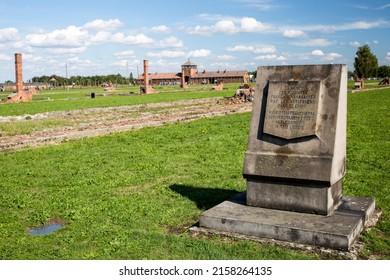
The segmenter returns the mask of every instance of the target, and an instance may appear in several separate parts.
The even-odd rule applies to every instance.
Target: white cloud
[[[95,19],[97,20],[94,20],[85,24],[84,24],[83,28],[90,30],[106,30],[106,31],[110,30],[114,30],[122,26],[124,24],[118,19],[111,19],[104,21],[106,20],[99,19]]]
[[[214,21],[218,21],[220,20],[227,19],[225,18],[227,17],[220,14],[214,14],[202,13],[196,16],[198,17],[198,18],[202,20]]]
[[[251,53],[254,49],[254,47],[253,46],[241,45],[237,45],[233,47],[228,47],[227,50],[230,51],[251,51]]]
[[[187,54],[183,51],[165,50],[157,53],[153,52],[151,52],[147,53],[146,56],[156,58],[172,58],[185,57],[186,55]]]
[[[193,35],[197,35],[210,36],[214,33],[213,31],[213,27],[211,26],[204,26],[196,25],[198,26],[190,27],[186,28],[184,31],[188,34]]]
[[[158,59],[160,60],[154,61],[149,63],[149,68],[151,72],[157,72],[154,70],[155,68],[156,65],[160,70],[158,70],[162,72],[173,71],[177,71],[178,67],[178,65],[177,61],[169,61],[162,59]]]
[[[325,33],[332,33],[337,31],[358,30],[362,29],[364,30],[376,28],[381,27],[386,27],[390,26],[390,21],[379,20],[370,22],[364,21],[358,21],[350,23],[337,25],[314,25],[302,26],[298,28],[304,31],[319,31]]]
[[[82,46],[82,47],[71,48],[67,47],[58,47],[48,48],[48,52],[51,54],[61,55],[62,54],[73,54],[80,53],[84,52],[87,48],[86,46]]]
[[[135,57],[135,52],[132,50],[126,50],[128,51],[123,51],[114,53],[114,55],[118,57],[119,58],[124,58]]]
[[[231,60],[236,59],[236,57],[231,55],[219,55],[218,54],[217,59],[222,60]]]
[[[183,30],[187,33],[194,35],[210,36],[215,33],[236,34],[242,32],[260,32],[281,31],[284,37],[289,38],[309,38],[305,31],[317,31],[325,33],[332,33],[337,31],[363,29],[366,30],[386,26],[390,26],[390,22],[382,20],[372,21],[373,22],[362,21],[358,21],[346,24],[334,25],[311,25],[296,27],[280,27],[278,28],[269,24],[265,24],[252,17],[235,18],[229,17],[224,17],[220,15],[212,15],[204,14],[201,19],[204,19],[218,21],[213,25],[199,25],[192,27],[188,27]]]
[[[256,47],[254,48],[253,53],[257,54],[262,53],[275,53],[276,51],[276,47],[272,45],[268,46],[266,46]]]
[[[183,42],[179,39],[176,37],[171,36],[166,38],[162,40],[157,41],[141,33],[136,35],[130,35],[126,36],[122,33],[117,33],[113,35],[112,34],[111,39],[112,41],[118,43],[130,44],[137,45],[142,45],[146,48],[150,49],[167,48],[182,48],[183,46]]]
[[[199,50],[195,50],[187,52],[180,50],[164,50],[160,52],[148,52],[145,56],[162,59],[165,58],[174,58],[189,57],[196,58],[203,57],[207,57],[211,55],[211,51],[210,50],[202,49],[197,49]]]
[[[27,43],[35,47],[54,47],[75,48],[83,46],[89,38],[87,31],[83,30],[79,27],[74,26],[70,26],[65,29],[61,29],[55,30],[49,33],[42,33],[30,34],[26,36]]]
[[[256,32],[265,30],[266,28],[262,23],[258,21],[255,18],[245,17],[241,19],[241,31],[246,32]]]
[[[109,65],[113,66],[122,67],[124,68],[128,66],[128,60],[124,59],[120,59],[120,60],[114,62]]]
[[[133,68],[133,69],[137,67],[141,62],[138,60],[137,59],[130,61],[126,59],[121,59],[119,60],[114,62],[109,65],[113,66],[118,67],[125,69],[124,68],[130,69],[128,68]]]
[[[232,20],[222,20],[218,22],[217,22],[214,27],[213,29],[213,33],[219,32],[229,34],[234,34],[239,32],[241,30],[235,24]]]
[[[154,42],[155,41],[151,38],[141,33],[136,35],[130,35],[126,36],[122,33],[116,33],[111,37],[113,42],[119,43],[132,44],[136,45],[145,44],[149,44]]]
[[[206,57],[210,56],[212,52],[210,50],[202,49],[197,49],[199,50],[190,51],[187,56],[193,58]]]
[[[283,31],[283,36],[289,38],[306,38],[309,36],[301,30],[295,29],[288,29]]]
[[[311,53],[312,55],[317,56],[323,56],[324,54],[325,53],[321,50],[313,50]]]
[[[390,52],[387,52],[385,59],[386,61],[390,62]]]
[[[233,66],[229,63],[225,62],[218,62],[214,63],[211,63],[210,66],[214,68],[225,69],[231,69],[232,67]]]
[[[3,61],[11,61],[12,59],[12,57],[2,54],[0,54],[0,60]]]
[[[215,33],[236,34],[242,32],[261,32],[268,31],[272,29],[272,27],[264,25],[264,24],[251,17],[245,17],[241,18],[227,18],[218,20],[214,25],[204,26],[198,25],[194,27],[189,27],[184,30],[187,34],[198,35],[209,36]]]
[[[32,54],[23,54],[22,57],[23,55],[23,59],[30,61],[40,61],[44,59],[40,56],[36,56]]]
[[[321,50],[316,49],[318,50],[313,50],[311,53],[312,56],[320,57],[320,61],[331,61],[342,58],[342,55],[337,53],[325,53]]]
[[[251,52],[256,54],[263,53],[275,53],[276,51],[276,47],[272,45],[257,46],[245,45],[235,45],[237,46],[227,48],[228,51],[236,52],[240,51],[241,52]]]
[[[342,55],[337,53],[328,53],[330,54],[326,54],[322,59],[324,61],[332,61],[336,59],[342,58]]]
[[[280,6],[273,4],[273,0],[241,0],[242,3],[248,6],[256,9],[262,11],[266,11],[277,8]]]
[[[262,55],[255,57],[256,60],[260,60],[273,61],[283,61],[288,59],[284,56],[280,55],[279,56],[275,54],[269,54],[267,55]]]
[[[164,25],[158,25],[160,26],[155,26],[151,28],[151,31],[155,33],[166,34],[166,33],[170,33],[171,31],[172,30],[168,27]]]
[[[6,42],[15,41],[19,39],[18,32],[19,31],[15,28],[11,27],[7,28],[4,28],[0,29],[0,42]]]
[[[90,65],[93,63],[88,59],[80,59],[79,57],[75,56],[71,57],[68,60],[68,61],[71,65],[72,63],[80,65],[82,64],[83,65]]]
[[[150,44],[149,44],[145,47],[152,48],[182,48],[184,45],[182,41],[176,37],[172,36],[159,41],[155,41],[154,43]]]
[[[109,41],[112,34],[108,31],[100,31],[93,35],[91,36],[89,40],[90,43],[96,43],[94,44],[103,43]]]
[[[324,39],[320,38],[322,39],[311,39],[299,41],[292,43],[293,45],[300,46],[328,46],[334,44],[334,43],[327,40],[328,39]]]
[[[384,25],[389,25],[389,22],[381,20],[377,20],[379,21],[368,22],[364,21],[359,21],[348,24],[347,24],[336,26],[333,28],[338,31],[342,30],[346,30],[363,29],[363,30],[372,29],[377,27],[381,27]]]
[[[99,19],[87,23],[80,27],[74,26],[69,26],[63,29],[58,29],[48,32],[41,30],[37,32],[30,34],[25,37],[25,41],[26,45],[24,49],[29,47],[38,48],[43,48],[47,49],[47,52],[53,54],[73,54],[85,52],[88,47],[92,45],[111,43],[135,45],[150,49],[157,48],[183,48],[184,44],[181,40],[173,36],[165,38],[161,40],[156,40],[142,33],[129,35],[121,32],[113,33],[110,30],[114,29],[122,25],[122,22],[118,20],[110,20],[104,21]],[[167,30],[167,28],[163,26],[159,26],[154,30],[159,31]],[[5,29],[2,34],[6,34]],[[0,43],[0,49],[2,44]]]
[[[135,59],[131,61],[130,61],[126,59],[121,59],[117,61],[110,64],[112,66],[119,67],[123,68],[128,67],[136,68],[141,62],[139,60]]]
[[[361,46],[361,43],[360,43],[356,41],[352,42],[350,42],[349,45],[353,47],[357,47],[356,48]]]

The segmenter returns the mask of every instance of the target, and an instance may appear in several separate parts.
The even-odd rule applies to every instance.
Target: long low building
[[[49,84],[41,82],[35,82],[31,83],[23,83],[24,90],[25,89],[39,89],[37,90],[45,89],[49,89]],[[16,91],[16,83],[0,83],[0,91]]]
[[[181,66],[182,72],[176,73],[159,73],[157,72],[148,74],[149,84],[154,85],[181,84],[182,78],[184,74],[184,80],[186,84],[213,84],[218,82],[229,83],[249,83],[249,73],[245,70],[229,70],[208,71],[204,70],[199,72],[196,65],[189,60]],[[138,84],[144,84],[144,73],[139,75],[137,80]]]

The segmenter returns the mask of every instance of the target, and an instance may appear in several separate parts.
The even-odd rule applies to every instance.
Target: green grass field
[[[114,92],[105,92],[103,88],[87,88],[66,90],[66,89],[47,90],[33,96],[33,102],[22,103],[0,104],[0,116],[13,116],[29,114],[33,114],[56,111],[116,106],[143,104],[148,103],[167,102],[181,100],[215,97],[232,97],[240,84],[229,84],[221,91],[210,91],[211,85],[195,85],[183,90],[177,86],[172,86],[154,87],[157,94],[139,95],[139,87],[120,87]],[[95,93],[96,98],[91,98],[91,92]],[[4,95],[0,98],[4,98],[8,95]]]
[[[1,172],[0,181],[0,259],[235,259],[324,259],[326,255],[278,246],[216,236],[205,236],[191,237],[187,228],[197,222],[200,214],[204,211],[244,190],[246,186],[242,174],[243,160],[247,142],[250,113],[239,114],[181,123],[111,135],[68,142],[62,145],[0,153]],[[362,235],[365,245],[360,257],[364,259],[373,258],[390,259],[390,161],[390,128],[389,123],[390,89],[349,94],[348,99],[347,164],[347,174],[344,181],[344,194],[373,197],[382,213],[379,223],[369,232]],[[29,229],[45,224],[51,221],[59,221],[66,226],[52,234],[41,236],[32,236],[27,233]],[[127,99],[155,96],[168,99],[181,93],[168,93],[160,95],[132,96]],[[32,101],[31,105],[15,104],[15,108],[27,106],[44,106]],[[232,96],[222,92],[221,96]]]

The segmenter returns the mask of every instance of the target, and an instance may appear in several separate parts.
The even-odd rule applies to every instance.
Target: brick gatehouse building
[[[226,70],[210,71],[203,70],[198,72],[197,65],[189,60],[181,66],[182,72],[176,73],[165,73],[151,72],[148,77],[150,85],[154,85],[181,84],[182,76],[184,74],[184,80],[186,84],[213,84],[218,82],[229,83],[249,83],[249,73],[245,70],[234,70],[230,71]],[[144,84],[144,73],[139,75],[137,80],[138,84]]]

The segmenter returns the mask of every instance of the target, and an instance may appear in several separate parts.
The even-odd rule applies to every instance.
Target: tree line
[[[379,78],[383,78],[390,77],[390,66],[387,65],[379,66],[377,57],[373,53],[368,45],[363,46],[359,47],[356,53],[354,64],[355,71],[354,72],[355,77],[362,79],[373,77]]]
[[[36,76],[31,79],[31,82],[35,83],[39,82],[40,83],[54,84],[59,87],[64,86],[74,85],[81,86],[99,86],[105,84],[122,85],[135,84],[135,80],[131,72],[129,77],[125,77],[120,74],[103,75],[87,76],[83,76],[75,75],[77,76],[72,76],[68,78],[57,75],[53,75],[49,76],[45,75],[41,76]]]

